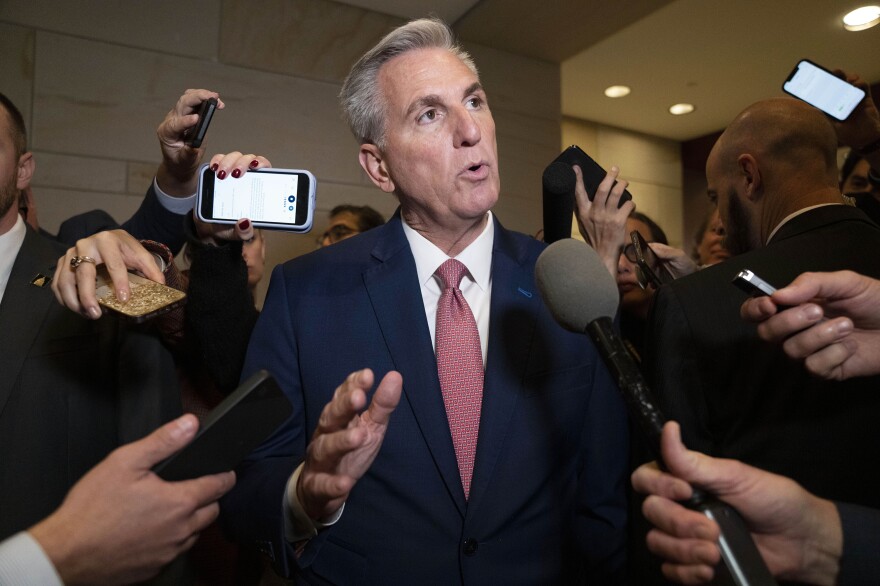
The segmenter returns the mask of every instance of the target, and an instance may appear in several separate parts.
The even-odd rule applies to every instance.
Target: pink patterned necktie
[[[479,429],[484,373],[480,337],[473,314],[459,287],[460,282],[467,270],[464,264],[454,259],[449,259],[440,266],[435,273],[443,283],[443,290],[437,305],[435,337],[436,355],[440,384],[465,496],[469,495]]]

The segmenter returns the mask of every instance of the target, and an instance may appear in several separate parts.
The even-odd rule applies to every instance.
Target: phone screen
[[[783,85],[784,91],[812,105],[838,120],[842,121],[846,119],[865,96],[864,91],[838,78],[828,71],[807,60],[801,60],[797,65]]]
[[[241,178],[218,179],[206,164],[202,168],[200,176],[198,212],[201,219],[207,222],[232,224],[243,218],[248,218],[258,227],[306,232],[311,229],[315,202],[315,178],[309,171],[284,169],[264,169],[246,172]]]

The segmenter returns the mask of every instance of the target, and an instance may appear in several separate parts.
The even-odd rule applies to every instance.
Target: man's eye
[[[477,97],[473,97],[467,100],[467,105],[471,107],[472,108],[478,108],[482,106],[483,102],[481,98]]]
[[[419,119],[421,121],[429,122],[435,120],[437,117],[437,110],[428,110],[421,115]]]

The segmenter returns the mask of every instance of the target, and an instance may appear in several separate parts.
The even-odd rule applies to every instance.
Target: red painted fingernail
[[[215,172],[216,172],[219,166],[219,164],[215,163],[211,165],[211,170]]]
[[[259,162],[259,161],[255,159],[250,163],[249,167],[251,168],[255,168],[258,166]]]
[[[241,175],[241,170],[237,169],[234,169],[231,174],[232,177],[235,178],[239,178]]]
[[[240,221],[239,226],[241,230],[246,230],[250,227],[250,223],[248,219],[244,219]]]
[[[225,170],[221,170],[217,175],[217,177],[221,180],[225,179],[225,178],[227,174]]]

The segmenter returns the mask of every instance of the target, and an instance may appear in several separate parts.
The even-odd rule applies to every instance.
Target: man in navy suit
[[[387,224],[276,267],[264,308],[251,342],[243,375],[263,367],[273,373],[294,405],[294,416],[238,469],[238,487],[223,503],[225,522],[238,538],[257,542],[283,572],[307,584],[526,584],[617,583],[623,581],[628,424],[624,405],[589,339],[563,331],[553,320],[534,287],[534,263],[544,245],[527,236],[505,230],[491,212],[500,190],[494,121],[472,59],[456,45],[448,26],[436,20],[419,20],[394,30],[354,65],[340,95],[352,129],[360,143],[359,162],[375,185],[400,199],[400,209]],[[468,268],[460,286],[478,328],[484,368],[478,439],[471,480],[464,488],[438,376],[434,327],[441,287],[434,270],[452,257]]]

